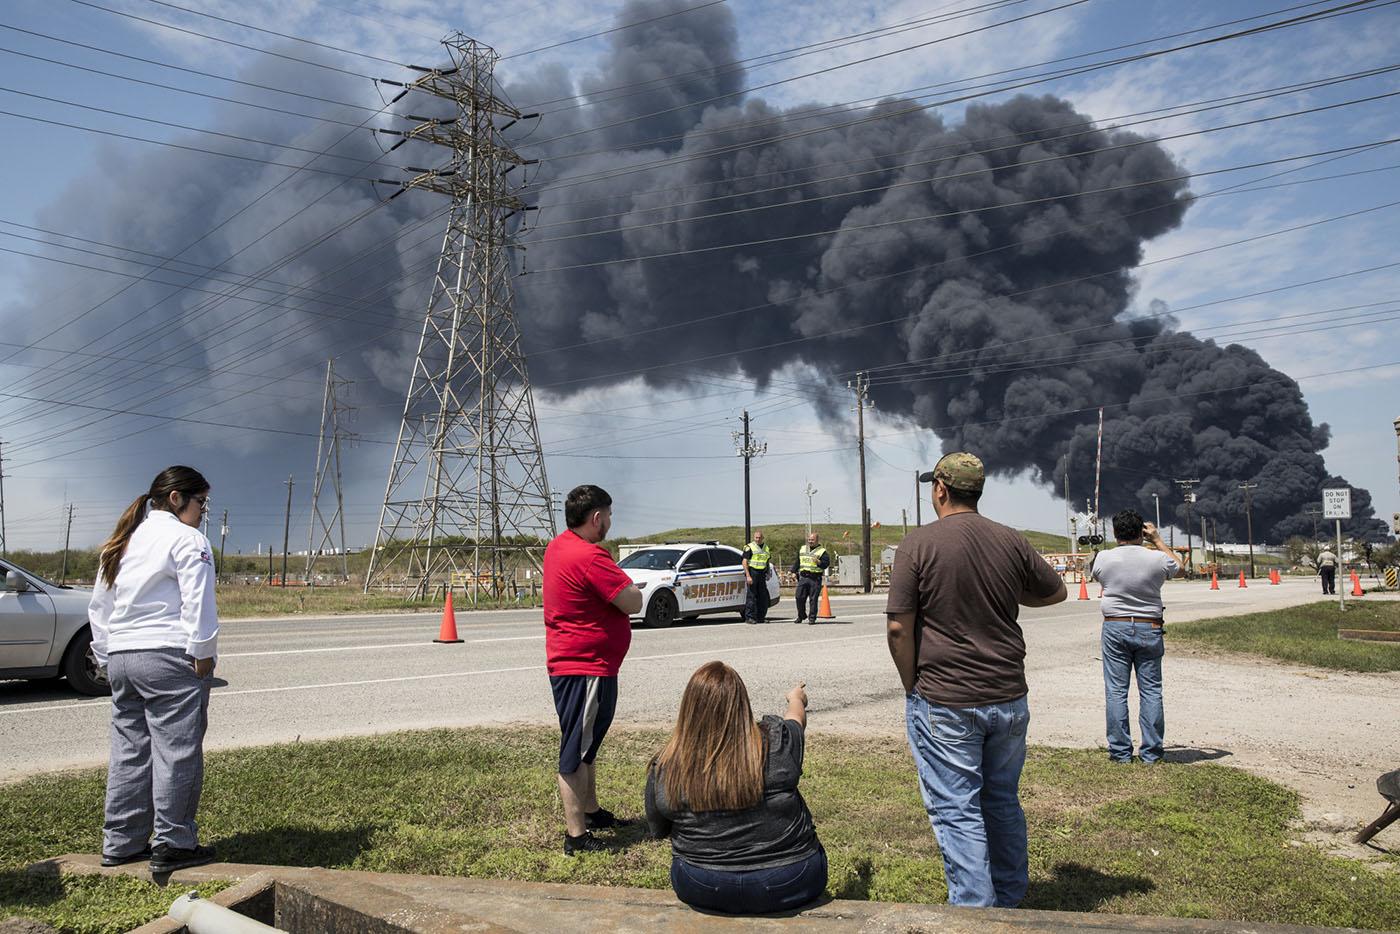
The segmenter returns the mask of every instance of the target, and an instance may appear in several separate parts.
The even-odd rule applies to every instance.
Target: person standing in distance
[[[985,480],[983,463],[971,453],[946,454],[920,481],[931,482],[937,522],[912,530],[898,547],[890,582],[887,606],[889,649],[906,695],[906,727],[925,805],[942,855],[951,905],[1016,907],[1029,887],[1026,819],[1019,801],[1019,780],[1024,763],[1029,715],[1024,665],[1025,643],[1018,622],[1019,605],[1040,608],[1066,599],[1064,581],[1019,532],[980,516],[977,510]]]
[[[752,541],[744,548],[742,560],[747,585],[745,611],[745,622],[751,624],[760,624],[766,622],[766,617],[769,607],[769,595],[767,581],[770,573],[771,555],[770,549],[764,544],[765,537],[762,528],[754,531]]]
[[[1317,563],[1322,586],[1323,595],[1335,595],[1335,584],[1337,569],[1339,562],[1337,556],[1325,547],[1318,555]]]
[[[808,534],[806,544],[800,548],[791,570],[797,575],[796,595],[797,615],[794,622],[800,624],[806,619],[809,625],[815,625],[818,612],[818,601],[821,591],[823,578],[830,565],[830,556],[827,550],[819,544],[819,535],[814,532]]]
[[[642,611],[642,593],[601,545],[611,526],[612,498],[598,486],[582,485],[572,489],[565,502],[566,531],[555,537],[545,549],[542,574],[547,668],[561,731],[557,782],[565,813],[566,830],[563,847],[565,855],[607,849],[591,831],[625,826],[627,822],[599,806],[596,795],[595,758],[614,716],[618,692],[618,673],[631,641],[631,616]]]
[[[1162,583],[1182,572],[1175,555],[1163,541],[1157,529],[1133,509],[1119,511],[1112,519],[1117,548],[1096,554],[1091,564],[1091,578],[1103,585],[1101,608],[1104,619],[1101,638],[1109,757],[1115,763],[1130,763],[1133,749],[1127,700],[1130,676],[1135,671],[1139,692],[1141,741],[1138,755],[1145,765],[1159,762],[1163,753],[1164,717],[1162,690],[1162,660],[1164,653],[1164,607],[1161,595]]]
[[[99,572],[89,609],[93,653],[112,687],[111,745],[105,807],[102,865],[115,866],[150,858],[151,873],[158,874],[213,862],[214,849],[199,844],[196,819],[203,781],[203,750],[209,695],[217,652],[218,623],[211,546],[198,527],[208,507],[210,485],[200,473],[189,467],[171,466],[156,476],[149,489],[126,509],[99,554]]]

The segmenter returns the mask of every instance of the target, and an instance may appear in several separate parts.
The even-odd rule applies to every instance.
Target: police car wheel
[[[675,597],[669,590],[660,590],[654,594],[648,606],[645,619],[646,624],[651,628],[669,628],[678,616],[678,605]]]

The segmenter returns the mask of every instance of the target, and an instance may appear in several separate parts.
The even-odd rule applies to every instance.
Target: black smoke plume
[[[1245,346],[1220,346],[1176,329],[1169,315],[1125,320],[1145,242],[1181,224],[1192,197],[1184,173],[1164,148],[1125,131],[1097,130],[1067,101],[1044,95],[969,107],[956,124],[903,99],[864,109],[812,105],[781,110],[753,97],[727,96],[743,83],[739,71],[619,99],[613,88],[738,58],[731,12],[715,7],[614,34],[611,53],[576,92],[602,105],[556,115],[538,133],[553,139],[579,128],[642,116],[620,127],[542,144],[529,151],[546,159],[538,197],[544,229],[532,236],[529,263],[545,270],[520,283],[533,379],[546,386],[597,385],[598,355],[553,349],[601,339],[620,372],[640,361],[709,358],[706,362],[646,373],[652,384],[665,385],[699,367],[744,374],[763,386],[793,362],[807,365],[818,406],[853,370],[870,370],[876,405],[937,433],[945,450],[971,449],[999,474],[1029,473],[1059,493],[1067,464],[1077,506],[1092,493],[1097,407],[1105,406],[1103,501],[1105,513],[1133,505],[1151,516],[1152,494],[1184,525],[1185,509],[1173,478],[1199,478],[1194,515],[1214,519],[1220,536],[1244,538],[1244,482],[1258,482],[1253,498],[1255,534],[1272,541],[1313,529],[1301,507],[1319,501],[1321,486],[1345,483],[1325,470],[1326,425],[1313,423],[1298,385]],[[509,86],[516,100],[554,100],[574,91],[557,70]],[[1364,490],[1356,490],[1352,533],[1384,536]],[[620,22],[647,19],[674,8],[670,0],[633,0],[618,13]],[[573,181],[665,159],[666,167],[577,185]],[[745,307],[753,311],[679,328],[652,330]],[[680,257],[628,262],[629,257],[699,250]],[[758,240],[771,243],[705,253],[705,248]]]
[[[530,273],[516,282],[532,381],[554,394],[618,382],[639,366],[696,359],[703,362],[646,371],[648,382],[665,387],[699,370],[743,375],[764,388],[778,375],[805,381],[816,407],[846,406],[845,381],[853,370],[870,369],[876,405],[938,435],[946,449],[970,448],[1003,476],[1026,471],[1058,496],[1067,459],[1076,505],[1091,492],[1097,407],[1105,406],[1103,507],[1151,509],[1153,492],[1184,522],[1172,478],[1199,477],[1197,513],[1216,519],[1222,538],[1243,536],[1241,482],[1255,482],[1255,536],[1272,541],[1313,530],[1305,509],[1335,477],[1324,466],[1328,427],[1313,422],[1298,386],[1244,346],[1219,346],[1177,330],[1169,316],[1125,319],[1145,243],[1182,223],[1192,197],[1183,170],[1162,147],[1122,131],[1092,130],[1070,102],[1045,95],[970,106],[954,119],[897,98],[870,107],[776,106],[740,90],[769,76],[731,65],[740,55],[734,16],[723,4],[657,20],[681,0],[632,0],[617,13],[619,22],[652,21],[614,34],[595,71],[576,78],[557,66],[501,72],[508,96],[519,105],[582,99],[597,106],[539,105],[550,114],[509,131],[524,155],[542,159],[526,197],[542,207],[525,239]],[[101,172],[76,180],[41,218],[41,225],[147,251],[193,263],[156,277],[222,292],[232,277],[256,275],[267,290],[224,301],[144,280],[45,344],[119,357],[56,359],[61,373],[17,371],[11,390],[120,408],[188,411],[215,420],[306,430],[321,400],[316,369],[333,348],[341,375],[358,379],[359,430],[367,437],[392,437],[422,317],[425,271],[442,233],[440,219],[410,233],[408,227],[444,207],[433,195],[408,194],[282,266],[279,258],[380,202],[387,191],[322,173],[115,144],[100,153]],[[303,445],[192,423],[113,422],[110,414],[29,407],[1,423],[7,459],[48,458],[163,431],[251,458],[261,476],[305,469]],[[336,150],[315,167],[356,176],[393,176],[389,165],[442,157],[409,147],[386,159],[368,129],[395,123],[384,115],[358,131],[226,106],[207,122],[230,134]],[[66,278],[37,263],[31,283],[5,312],[15,342],[36,340],[75,306]],[[365,85],[281,62],[243,77],[329,99],[381,104]],[[296,165],[308,159],[302,152],[191,137],[179,141]],[[359,450],[359,500],[377,497],[388,452],[370,445]],[[1355,490],[1353,534],[1383,535],[1364,490]],[[368,296],[361,303],[295,292],[293,285],[319,276],[322,293]],[[356,122],[370,115],[302,100],[290,105]],[[13,442],[19,430],[79,439],[27,447]],[[304,372],[306,385],[258,387],[259,379]],[[432,101],[413,100],[403,112],[422,114]],[[629,174],[626,170],[667,159],[661,169]],[[642,262],[630,257],[683,252],[688,254]],[[280,303],[271,312],[246,298]]]

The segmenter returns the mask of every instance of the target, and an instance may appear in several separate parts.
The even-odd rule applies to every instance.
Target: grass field
[[[1193,644],[1218,651],[1266,657],[1282,661],[1332,669],[1366,672],[1400,671],[1400,643],[1383,643],[1342,640],[1337,637],[1337,628],[1392,631],[1400,631],[1400,602],[1386,601],[1368,602],[1348,599],[1346,612],[1341,612],[1335,602],[1329,601],[1241,616],[1174,624],[1169,628],[1173,641]]]
[[[558,736],[551,730],[518,728],[422,732],[241,750],[210,755],[201,816],[202,834],[230,861],[608,885],[667,886],[668,843],[646,840],[640,827],[618,833],[615,851],[569,859],[560,852],[561,816],[553,779]],[[1293,792],[1235,769],[1209,764],[1119,767],[1092,751],[1032,748],[1022,786],[1030,830],[1031,887],[1025,907],[1385,928],[1400,928],[1400,875],[1291,843],[1289,826],[1300,814]],[[819,727],[811,734],[802,788],[831,861],[829,894],[842,898],[938,902],[946,897],[942,871],[906,748],[897,740],[858,740],[822,735]],[[41,857],[99,848],[103,774],[87,771],[39,777],[0,787],[0,919],[15,913],[47,921],[67,931],[115,932],[162,911],[174,895],[130,879],[32,879],[20,868]],[[655,732],[619,732],[610,737],[598,769],[602,803],[632,817],[640,814],[646,762],[665,737]]]

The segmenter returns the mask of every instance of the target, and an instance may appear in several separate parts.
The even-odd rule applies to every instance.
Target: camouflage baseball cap
[[[965,452],[953,452],[942,457],[933,470],[921,474],[919,478],[920,482],[930,482],[937,479],[956,489],[972,492],[980,491],[984,488],[985,470],[982,461],[975,455]]]

